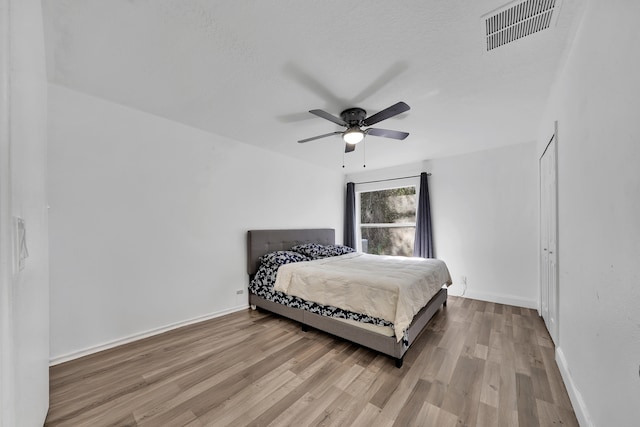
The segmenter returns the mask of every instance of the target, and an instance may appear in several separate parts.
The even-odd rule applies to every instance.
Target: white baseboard
[[[50,359],[50,366],[52,366],[115,347],[159,334],[185,326],[201,322],[236,312],[247,309],[249,305],[242,305],[225,310],[171,324],[112,341],[56,357]]]
[[[472,299],[509,305],[533,309],[538,309],[538,301],[534,300],[530,300],[510,295],[502,295],[478,292],[471,291],[467,290],[463,295],[456,295],[454,292],[449,294],[453,296],[460,296]]]
[[[579,424],[582,427],[592,427],[594,426],[589,415],[584,401],[579,391],[576,387],[574,383],[563,352],[561,348],[557,346],[556,351],[556,362],[559,368],[562,377]]]

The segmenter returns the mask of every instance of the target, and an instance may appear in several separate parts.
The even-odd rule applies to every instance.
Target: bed
[[[261,257],[266,261],[270,255],[288,252],[294,247],[307,244],[327,245],[336,249],[344,248],[335,245],[335,229],[288,229],[286,230],[250,230],[247,234],[247,271],[250,277],[249,302],[253,309],[260,308],[299,322],[304,330],[312,327],[382,353],[393,358],[398,368],[402,367],[404,355],[440,308],[446,306],[447,290],[443,285],[450,284],[450,278],[445,265],[446,278],[433,290],[433,296],[429,295],[428,300],[411,319],[401,336],[393,329],[394,325],[387,320],[370,316],[328,305],[319,305],[294,295],[282,294],[272,289],[265,291],[253,284],[260,283],[263,275],[273,274],[273,282],[285,276],[284,270],[278,279],[275,273],[279,267],[269,270],[266,265],[261,268]],[[346,253],[336,257],[335,263],[344,258],[358,258],[360,254]],[[312,261],[308,263],[302,263],[296,267],[312,267],[325,262]],[[336,270],[330,264],[327,269]],[[286,264],[289,269],[293,264]]]

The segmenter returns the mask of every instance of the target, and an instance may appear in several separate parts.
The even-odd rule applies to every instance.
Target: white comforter
[[[414,316],[438,291],[444,285],[453,283],[446,265],[442,260],[351,253],[346,255],[284,265],[279,268],[274,288],[278,291],[320,304],[327,305],[384,319],[393,322],[397,341],[401,339],[405,330],[410,324]]]

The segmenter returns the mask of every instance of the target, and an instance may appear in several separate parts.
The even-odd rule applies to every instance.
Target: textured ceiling
[[[358,106],[372,114],[402,100],[411,106],[410,111],[375,126],[411,133],[404,141],[367,136],[366,146],[344,156],[346,173],[362,169],[364,151],[368,170],[534,140],[550,88],[583,8],[579,0],[564,0],[555,27],[486,53],[481,16],[505,4],[504,0],[451,1],[419,0],[397,2],[376,0],[340,1],[280,0],[276,1],[152,0],[43,0],[50,82],[250,144],[290,155],[331,169],[342,170],[344,145],[338,136],[298,145],[297,140],[343,129],[306,111],[319,108],[338,116],[343,109]]]

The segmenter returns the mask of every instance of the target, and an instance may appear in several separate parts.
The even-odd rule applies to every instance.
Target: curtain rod
[[[412,176],[409,176],[394,178],[385,179],[368,181],[362,182],[354,182],[354,184],[360,184],[373,183],[390,181],[395,180],[399,180],[403,179],[420,177],[420,175],[416,175]],[[427,173],[427,176],[431,176],[431,173]]]

